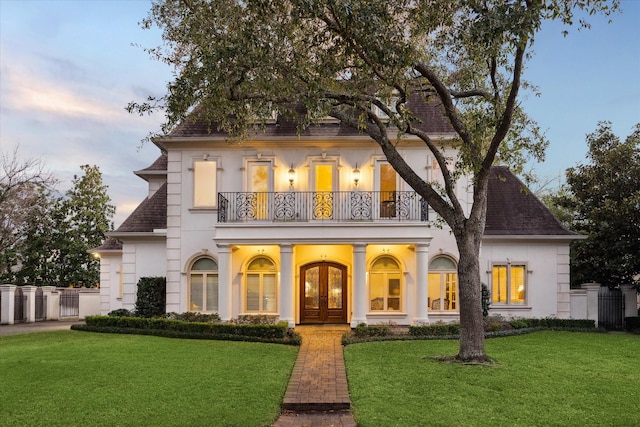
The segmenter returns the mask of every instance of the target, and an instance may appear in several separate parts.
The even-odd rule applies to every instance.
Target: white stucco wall
[[[538,318],[552,316],[562,318],[567,318],[571,317],[569,283],[569,254],[568,241],[561,241],[545,240],[544,238],[534,239],[521,238],[516,240],[484,240],[481,251],[481,279],[491,290],[491,272],[493,263],[506,264],[526,264],[527,268],[526,285],[526,300],[524,305],[507,305],[491,304],[491,314],[501,315],[507,318],[522,317],[534,317]]]

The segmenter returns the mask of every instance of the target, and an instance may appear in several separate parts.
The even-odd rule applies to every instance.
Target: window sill
[[[406,312],[396,311],[375,311],[373,312],[369,312],[368,311],[367,316],[376,317],[406,317],[407,313]]]
[[[529,310],[533,307],[526,305],[501,305],[493,303],[492,303],[490,307],[490,311],[493,310],[509,309],[510,310]]]

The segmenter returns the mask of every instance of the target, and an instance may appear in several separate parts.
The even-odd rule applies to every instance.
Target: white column
[[[416,292],[415,299],[416,303],[415,312],[415,316],[413,320],[413,324],[428,323],[428,251],[429,243],[426,244],[417,244],[415,249],[416,263]]]
[[[230,245],[218,245],[218,267],[219,285],[218,290],[219,302],[218,313],[221,320],[226,321],[231,320],[232,310],[232,272],[231,249]]]
[[[291,244],[280,244],[280,320],[288,322],[289,327],[293,328],[295,325],[295,309],[294,298],[295,294],[293,264],[293,248]]]
[[[26,298],[26,309],[25,307],[26,315],[26,322],[29,323],[35,322],[35,297],[36,287],[27,285],[28,286],[22,286],[23,294]]]
[[[14,306],[15,298],[15,293],[16,285],[10,285],[6,284],[0,286],[1,298],[1,313],[0,324],[14,324],[15,304]]]
[[[368,300],[366,284],[366,244],[353,244],[353,272],[352,276],[353,284],[353,300],[352,304],[353,310],[353,314],[351,320],[351,328],[355,327],[360,323],[366,323],[367,321],[366,317]]]

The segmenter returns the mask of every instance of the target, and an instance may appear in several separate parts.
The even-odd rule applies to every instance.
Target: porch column
[[[360,323],[366,323],[367,321],[366,317],[368,300],[366,285],[366,244],[353,244],[353,271],[352,275],[353,285],[353,303],[352,301],[353,312],[351,320],[351,327],[354,328]]]
[[[295,327],[295,319],[294,315],[295,311],[294,298],[295,293],[293,267],[293,248],[291,244],[280,244],[280,320],[288,322],[289,327]]]
[[[0,309],[1,313],[0,324],[14,324],[14,320],[15,308],[14,303],[15,297],[15,293],[16,285],[10,285],[6,284],[0,286],[1,298],[1,303],[2,305]]]
[[[428,322],[428,251],[429,243],[425,244],[417,244],[415,249],[416,263],[416,299],[415,316],[413,320],[413,325]]]
[[[26,322],[31,323],[35,322],[35,298],[36,286],[27,285],[22,287],[23,291],[23,294],[26,298],[26,306],[25,310],[26,314]]]
[[[218,245],[218,267],[219,285],[218,290],[219,302],[218,313],[221,320],[226,321],[231,320],[232,308],[232,272],[231,249],[230,245]]]

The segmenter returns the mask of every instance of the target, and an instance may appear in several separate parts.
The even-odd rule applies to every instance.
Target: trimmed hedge
[[[192,322],[160,318],[122,317],[94,316],[87,316],[85,320],[87,326],[95,328],[107,328],[164,331],[170,331],[189,334],[203,334],[217,336],[234,336],[255,337],[273,339],[283,339],[287,336],[288,326],[286,322],[281,322],[277,324],[242,324],[220,323]]]
[[[586,329],[595,328],[595,321],[588,319],[562,319],[550,317],[545,318],[528,318],[518,319],[514,320],[520,324],[525,324],[521,327],[534,328],[538,327],[547,328],[563,328]]]
[[[368,325],[364,323],[360,323],[352,330],[353,334],[357,337],[381,337],[390,335],[390,330],[389,326],[385,325]]]
[[[444,336],[459,335],[460,331],[460,325],[456,323],[449,324],[441,324],[421,325],[409,326],[409,335],[414,336]]]

